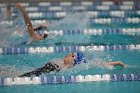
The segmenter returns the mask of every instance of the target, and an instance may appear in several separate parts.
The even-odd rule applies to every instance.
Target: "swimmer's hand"
[[[124,64],[125,69],[126,68],[130,66],[129,65]]]
[[[123,67],[127,67],[129,66],[120,61],[116,61],[114,62],[108,62],[104,64],[107,66],[119,66]]]
[[[19,3],[16,3],[16,7],[21,11],[24,12],[25,10],[23,6]]]

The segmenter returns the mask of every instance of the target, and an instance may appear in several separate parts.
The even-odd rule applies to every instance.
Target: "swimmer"
[[[32,75],[38,76],[44,73],[57,72],[61,70],[63,70],[67,69],[72,68],[77,65],[80,64],[88,63],[87,62],[87,61],[83,54],[80,52],[76,52],[78,53],[74,53],[68,54],[68,55],[64,57],[63,61],[60,63],[61,62],[56,62],[52,61],[45,64],[46,65],[42,67],[37,69],[30,72],[28,72],[22,75],[19,76],[21,77],[27,77],[34,76]],[[125,67],[127,66],[123,63],[118,61],[114,62],[107,62],[102,64],[107,67],[111,66],[115,66],[113,67],[118,66]]]
[[[36,28],[33,28],[30,18],[29,18],[27,13],[24,8],[21,4],[17,3],[16,6],[22,13],[24,18],[24,20],[28,29],[30,37],[31,37],[31,42],[34,41],[42,40],[48,37],[48,34],[45,34],[41,35],[34,32],[38,30],[38,29],[47,28],[47,26],[40,26]]]

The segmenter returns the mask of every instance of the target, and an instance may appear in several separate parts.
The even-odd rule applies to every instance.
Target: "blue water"
[[[49,39],[47,39],[44,41],[35,42],[29,45],[29,46],[33,46],[31,45],[36,46],[34,45],[39,46],[37,45],[42,46],[58,46],[67,45],[71,46],[76,45],[124,45],[135,44],[139,44],[140,42],[139,37],[140,39],[140,37],[138,34],[137,36],[135,35],[136,36],[130,35],[124,35],[118,34],[116,35],[69,35],[59,36]],[[74,41],[77,40],[77,42]]]
[[[45,92],[50,93],[54,93],[58,92],[59,93],[63,92],[72,93],[126,93],[131,92],[135,93],[139,93],[140,89],[140,85],[139,81],[131,81],[127,82],[125,81],[123,82],[97,82],[77,83],[73,84],[41,85],[18,85],[0,87],[0,93],[11,93],[11,91],[14,93],[31,93],[29,92],[37,93],[41,93]],[[92,66],[89,64],[82,64],[80,65],[65,71],[61,71],[57,73],[53,73],[47,74],[45,74],[49,76],[52,75],[88,75],[101,74],[99,75],[108,74],[139,74],[140,70],[140,66],[139,68],[140,62],[140,50],[128,50],[106,51],[87,51],[83,53],[90,59],[89,63],[94,63],[97,61],[105,63],[105,62],[112,61],[121,61],[128,65],[128,67],[126,68],[118,67],[112,68],[108,68],[100,66]],[[33,43],[29,45],[22,44],[18,44],[13,47],[33,47],[40,46],[38,47],[51,46],[69,46],[98,45],[123,45],[140,44],[140,35],[125,35],[119,34],[113,35],[108,34],[104,35],[71,35],[57,36],[53,38],[51,38]],[[69,52],[64,52],[62,53],[48,53],[26,54],[4,55],[0,55],[0,77],[14,77],[35,69],[39,67],[43,66],[48,62],[53,59],[59,58],[63,58]],[[91,28],[98,29],[108,29],[129,28],[139,28],[140,24],[127,23],[123,22],[120,23],[118,22],[110,24],[96,24],[91,22],[90,24],[88,16],[84,16],[83,13],[77,13],[75,14],[69,14],[66,18],[62,19],[55,23],[50,24],[49,30],[62,29],[70,30],[73,29],[87,29]],[[2,32],[0,33],[1,37],[1,41],[7,40],[7,38],[5,39],[5,37]],[[18,37],[17,40],[21,41],[26,38],[20,37]],[[129,16],[134,17],[138,17],[140,16],[130,14]],[[109,16],[100,16],[100,18],[107,18],[111,16]],[[46,19],[49,20],[53,20],[57,18],[49,18],[51,19]],[[0,47],[3,47],[1,42],[0,43]],[[38,18],[41,19],[45,19],[43,18]],[[11,43],[9,42],[7,41],[7,43]],[[7,37],[8,34],[5,36]],[[32,24],[35,25],[37,24]]]
[[[19,86],[13,85],[15,86],[1,87],[0,89],[0,93],[10,93],[12,89],[12,92],[15,93],[27,93],[31,92],[38,93],[46,92],[48,93],[59,92],[78,93],[87,93],[91,92],[96,93],[98,92],[103,93],[113,92],[114,93],[121,93],[123,90],[123,93],[128,93],[128,91],[130,92],[139,93],[140,90],[139,85],[140,84],[139,81],[128,81],[130,82],[125,81],[123,82],[93,82],[81,83],[69,84],[45,85],[17,85]],[[85,66],[79,67],[76,68],[76,67],[66,71],[62,72],[61,71],[57,73],[47,74],[48,75],[78,75],[99,74],[103,75],[101,74],[129,74],[133,73],[135,74],[139,74],[140,68],[139,66],[140,64],[139,60],[140,56],[140,51],[134,50],[132,51],[123,50],[119,51],[109,51],[103,52],[99,51],[91,52],[88,53],[89,56],[94,56],[103,62],[111,61],[115,61],[118,60],[124,62],[124,63],[129,65],[129,67],[128,68],[124,68],[118,67],[112,69],[100,67],[99,66],[93,67],[93,68],[89,66],[88,69],[82,68]],[[18,70],[17,73],[14,73],[10,76],[14,78],[14,74],[16,75],[26,72],[44,65],[48,61],[54,58],[60,58],[64,57],[66,53],[54,53],[48,54],[44,53],[46,54],[36,54],[16,55],[0,55],[1,61],[0,59],[0,64],[3,66],[10,66],[9,69],[14,70],[12,71]],[[7,73],[7,75],[11,75],[9,74]]]
[[[128,68],[117,67],[112,69],[107,68],[99,66],[90,66],[90,64],[83,64],[80,66],[75,67],[68,70],[56,73],[50,74],[53,75],[77,75],[98,74],[106,74],[104,73],[113,74],[128,74],[133,73],[138,74],[140,69],[139,65],[140,65],[139,59],[140,57],[140,51],[135,50],[131,51],[123,50],[121,50],[117,51],[105,51],[107,52],[101,51],[93,51],[95,52],[90,51],[86,53],[85,51],[84,54],[89,57],[87,58],[92,60],[88,62],[91,63],[92,63],[100,61],[101,62],[117,61],[121,61],[124,62],[124,63],[129,65]],[[45,53],[33,54],[29,54],[23,55],[25,54],[13,55],[0,55],[1,60],[0,62],[1,66],[11,66],[8,68],[14,71],[17,70],[17,73],[13,73],[13,75],[10,74],[11,73],[10,71],[8,75],[8,70],[7,72],[7,76],[12,77],[17,76],[23,73],[23,72],[27,72],[34,69],[38,68],[45,65],[48,62],[53,59],[62,58],[69,53],[63,52],[65,53]],[[4,74],[0,76],[6,76],[6,74]]]

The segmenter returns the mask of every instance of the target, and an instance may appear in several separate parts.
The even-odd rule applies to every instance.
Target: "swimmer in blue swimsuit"
[[[71,68],[79,64],[83,64],[88,62],[87,61],[83,54],[80,52],[76,52],[78,53],[74,53],[68,54],[68,55],[64,57],[63,61],[61,63],[57,62],[52,62],[54,61],[50,62],[46,63],[48,64],[44,64],[46,65],[42,67],[37,69],[30,72],[28,72],[22,75],[19,76],[22,77],[28,76],[26,77],[34,76],[38,76],[44,73],[57,72],[61,70],[63,70]],[[102,64],[105,66],[118,66],[125,67],[126,65],[124,63],[120,62],[107,62]]]

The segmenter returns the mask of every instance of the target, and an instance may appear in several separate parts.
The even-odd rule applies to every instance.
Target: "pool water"
[[[85,83],[65,84],[61,84],[53,85],[55,84],[45,85],[20,85],[16,86],[16,85],[5,87],[1,87],[0,92],[3,93],[8,93],[11,91],[14,93],[19,93],[17,92],[24,93],[33,92],[38,93],[46,92],[50,93],[54,92],[58,91],[57,92],[80,93],[87,93],[91,92],[96,93],[98,92],[105,93],[111,92],[116,93],[121,92],[126,93],[129,91],[128,90],[132,92],[138,93],[138,91],[140,91],[139,85],[139,81],[131,81],[127,82],[123,81],[125,82],[89,82]],[[118,60],[123,62],[129,65],[129,67],[128,68],[124,68],[120,67],[112,68],[111,69],[97,66],[92,67],[86,65],[86,67],[85,69],[85,65],[84,65],[80,67],[79,66],[63,72],[63,71],[57,72],[59,73],[55,73],[47,74],[51,76],[56,75],[80,75],[86,75],[91,74],[89,75],[97,74],[101,74],[101,75],[106,73],[109,74],[131,74],[129,73],[139,74],[140,69],[139,65],[140,65],[139,61],[140,55],[140,51],[134,50],[132,51],[122,50],[120,51],[105,51],[107,52],[100,51],[96,51],[91,53],[92,56],[95,56],[95,58],[100,58],[98,59],[103,60],[102,62],[110,61],[114,61]],[[48,61],[53,58],[61,58],[65,56],[66,53],[53,53],[49,54],[29,54],[23,55],[25,54],[15,55],[2,55],[0,56],[1,60],[1,66],[12,66],[8,68],[12,70],[7,73],[8,78],[9,77],[14,77],[14,76],[22,73],[39,67],[42,66]],[[13,73],[11,72],[15,70],[18,70],[17,73]],[[8,74],[8,73],[12,73],[13,74]],[[5,75],[0,75],[0,76],[4,76]]]
[[[73,76],[80,75],[93,75],[97,74],[101,75],[106,74],[139,74],[140,70],[139,64],[140,65],[139,59],[140,61],[140,49],[124,50],[118,50],[92,51],[87,49],[87,50],[83,52],[87,57],[89,59],[89,63],[85,64],[81,64],[65,71],[61,71],[57,73],[52,73],[46,74],[44,75],[51,76],[60,76],[75,75]],[[38,93],[46,92],[49,93],[61,92],[76,93],[90,93],[88,92],[97,93],[126,93],[130,92],[139,93],[140,89],[140,85],[139,81],[122,81],[118,82],[92,82],[76,83],[62,84],[34,85],[20,85],[4,86],[0,87],[0,93],[11,93],[11,91],[14,93],[31,93],[29,92]],[[12,46],[7,46],[9,47],[44,47],[53,46],[51,47],[60,46],[88,46],[93,45],[97,46],[101,45],[105,46],[110,45],[136,45],[140,44],[140,32],[139,32],[135,34],[123,34],[119,33],[113,34],[108,33],[100,35],[96,35],[74,34],[75,35],[68,34],[60,35],[33,43],[28,45],[24,44],[18,44],[15,46],[15,44],[8,44]],[[0,78],[9,77],[15,77],[20,75],[24,73],[35,69],[45,65],[48,62],[53,59],[58,60],[56,59],[64,58],[66,54],[71,53],[69,52],[58,52],[54,53],[47,53],[25,54],[14,54],[0,55]],[[90,18],[86,15],[84,19],[83,17],[84,13],[79,12],[71,13],[68,11],[69,15],[63,18],[48,18],[47,20],[59,20],[49,24],[50,26],[49,30],[65,30],[67,31],[72,30],[95,29],[103,29],[101,30],[109,29],[114,30],[112,29],[134,28],[136,28],[135,29],[140,27],[140,23],[128,23],[124,21],[119,22],[119,21],[108,24],[104,24],[96,23]],[[128,65],[128,67],[126,68],[119,67],[109,68],[101,66],[96,64],[97,62],[101,62],[103,63],[108,62],[111,61],[121,61]],[[31,17],[32,21],[39,20],[46,20],[45,17],[41,17],[39,18],[32,18]],[[112,18],[117,19],[116,17],[106,16],[100,16],[96,18]],[[1,37],[1,41],[6,40],[2,32],[0,33]],[[140,17],[140,15],[133,15],[129,14],[128,17]],[[3,48],[5,47],[1,45],[3,42],[0,42],[0,47]],[[23,37],[19,37],[18,40],[22,40]],[[33,10],[31,11],[27,11],[30,13],[34,12]],[[104,12],[106,11],[102,11],[98,10],[98,12]],[[134,9],[138,11],[139,11],[139,7],[138,9]],[[33,25],[37,25],[34,22],[33,23]],[[6,43],[10,43],[8,40]],[[44,12],[42,11],[36,11],[39,12]]]
[[[131,51],[125,50],[118,50],[116,51],[96,51],[92,52],[90,51],[84,52],[89,58],[88,57],[89,61],[91,58],[91,62],[90,60],[89,63],[93,63],[93,66],[90,66],[90,64],[84,65],[86,64],[83,64],[79,66],[72,68],[69,70],[56,73],[49,74],[52,75],[78,75],[97,74],[106,74],[104,73],[112,74],[116,73],[117,74],[128,74],[132,73],[137,74],[139,73],[140,67],[137,65],[140,65],[139,61],[140,55],[140,51],[135,50]],[[45,53],[39,54],[41,53],[35,54],[31,54],[9,55],[1,55],[1,66],[12,66],[8,68],[10,69],[17,70],[18,73],[15,73],[12,75],[8,77],[11,77],[17,76],[24,72],[35,69],[35,68],[39,68],[39,67],[43,66],[52,59],[63,58],[69,52],[64,52],[62,53]],[[117,67],[115,68],[107,68],[100,66],[94,64],[94,61],[106,62],[111,61],[120,61],[124,62],[124,63],[129,65],[128,68]],[[3,75],[0,76],[4,76],[4,73]],[[8,71],[7,74],[8,76]],[[55,58],[54,56],[55,54]],[[9,73],[11,73],[10,71]]]
[[[126,35],[119,34],[115,35],[70,35],[58,36],[54,38],[48,39],[44,41],[36,42],[32,43],[31,46],[34,45],[38,46],[38,45],[42,46],[46,45],[44,46],[61,46],[65,45],[70,46],[76,45],[74,46],[78,45],[76,46],[85,45],[124,45],[135,44],[139,44],[140,42],[139,37],[140,39],[140,37],[138,34],[137,36],[135,35],[136,36],[130,35]],[[77,42],[74,41],[77,40]]]

